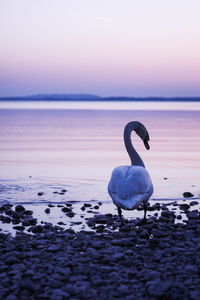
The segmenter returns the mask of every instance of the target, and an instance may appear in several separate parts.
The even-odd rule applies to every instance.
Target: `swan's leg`
[[[124,224],[122,217],[122,211],[120,207],[118,207],[118,214],[120,218],[121,224],[122,227]]]
[[[144,217],[143,221],[146,222],[147,206],[148,208],[147,202],[144,202],[143,206],[144,204]]]

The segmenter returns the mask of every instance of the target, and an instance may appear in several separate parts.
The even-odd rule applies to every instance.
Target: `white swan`
[[[143,204],[144,208],[144,220],[146,220],[147,203],[153,192],[153,185],[149,174],[145,168],[145,166],[141,158],[134,148],[131,141],[131,132],[134,130],[143,141],[147,150],[151,149],[148,143],[149,139],[149,135],[144,125],[137,121],[129,122],[125,127],[124,132],[124,140],[125,146],[131,160],[131,166],[119,166],[114,169],[112,173],[110,181],[108,185],[108,192],[114,203],[118,207],[118,212],[121,222],[123,226],[122,213],[121,209],[132,210]]]

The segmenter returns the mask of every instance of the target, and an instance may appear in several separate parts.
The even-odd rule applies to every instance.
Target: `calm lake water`
[[[101,201],[106,203],[111,201],[107,192],[107,186],[113,167],[120,165],[129,165],[130,161],[125,149],[123,139],[123,131],[126,123],[133,120],[138,120],[146,126],[150,136],[150,151],[146,150],[141,140],[133,133],[132,138],[133,144],[141,156],[152,178],[155,190],[151,200],[182,199],[183,192],[188,191],[192,192],[196,198],[200,198],[200,183],[199,179],[200,161],[200,103],[179,102],[175,103],[143,102],[102,102],[8,102],[0,102],[0,202],[8,201],[14,203],[35,203],[60,202],[68,200],[79,201]],[[64,195],[52,193],[58,191],[64,188],[69,191]],[[37,197],[38,190],[44,192],[43,196]]]

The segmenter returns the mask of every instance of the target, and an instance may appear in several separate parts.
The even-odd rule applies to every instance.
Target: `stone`
[[[19,262],[19,260],[16,256],[12,256],[12,252],[5,260],[5,262],[8,266],[9,265],[15,264]]]
[[[91,207],[92,205],[88,203],[84,203],[84,206],[87,207]]]
[[[22,221],[22,225],[25,226],[29,226],[33,225],[33,226],[37,224],[37,219],[31,218],[26,218],[26,219]]]
[[[15,208],[16,213],[17,212],[21,212],[25,211],[25,208],[21,205],[17,205]]]
[[[64,207],[61,209],[64,213],[72,211],[71,210],[71,208],[65,207]]]
[[[150,281],[152,282],[148,282],[147,285],[147,291],[149,295],[149,296],[154,297],[159,297],[163,296],[164,292],[164,290],[162,284],[161,285],[160,281]]]
[[[39,225],[31,227],[31,231],[34,233],[41,233],[43,230],[43,226],[42,225]]]
[[[23,215],[29,215],[29,216],[33,214],[33,211],[29,210],[25,210],[23,213]]]
[[[190,192],[184,192],[183,195],[184,198],[193,197],[194,195]]]
[[[95,248],[96,249],[101,249],[103,246],[105,244],[100,241],[92,241],[91,243],[91,247]]]
[[[199,204],[200,202],[196,201],[191,201],[190,204],[190,206],[194,206]]]
[[[47,250],[50,252],[56,252],[60,250],[60,247],[57,245],[53,245],[49,246]]]
[[[0,221],[2,221],[4,223],[10,223],[11,222],[11,218],[8,216],[6,216],[0,215]]]
[[[43,196],[44,194],[44,192],[38,192],[37,195],[39,196]]]
[[[66,215],[71,218],[74,217],[75,213],[71,211],[66,214]]]
[[[186,211],[184,210],[188,210],[190,207],[190,205],[186,204],[180,204],[180,209]]]
[[[13,226],[13,229],[20,231],[22,231],[26,228],[23,226]]]
[[[188,211],[187,216],[189,220],[194,219],[198,219],[199,218],[199,214],[198,211],[191,211],[193,212],[189,212]]]

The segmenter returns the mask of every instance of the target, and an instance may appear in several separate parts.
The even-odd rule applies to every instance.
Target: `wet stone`
[[[50,212],[50,208],[46,208],[45,211],[46,214],[49,214]]]
[[[21,213],[19,212],[13,211],[12,218],[15,219],[21,219]]]
[[[17,212],[21,212],[25,211],[25,208],[21,205],[17,205],[15,208],[16,213]]]
[[[75,214],[75,213],[71,211],[66,214],[68,217],[73,218]]]
[[[96,205],[95,204],[94,209],[99,209],[99,207],[100,206]]]
[[[26,219],[22,221],[22,225],[25,226],[29,226],[38,224],[37,223],[37,219],[31,218],[26,218]]]
[[[23,215],[29,215],[29,216],[33,214],[33,211],[29,210],[25,210],[24,212],[23,210]]]
[[[37,195],[40,196],[44,195],[44,192],[38,192]]]
[[[184,198],[193,197],[194,195],[190,192],[184,192],[183,195]]]
[[[13,226],[13,229],[20,231],[22,231],[26,228],[23,226]]]
[[[34,233],[41,233],[43,230],[43,226],[41,225],[36,225],[38,226],[34,226],[28,229],[30,230],[30,231]]]
[[[84,203],[84,207],[91,207],[92,205],[88,203]]]
[[[190,204],[190,206],[194,206],[199,204],[200,202],[196,201],[191,201]]]
[[[180,209],[186,211],[184,210],[188,210],[190,207],[190,205],[186,204],[180,204]]]
[[[4,223],[10,223],[11,222],[11,218],[8,216],[6,216],[0,215],[0,221],[2,221]]]
[[[64,207],[61,209],[64,213],[72,211],[71,210],[71,208],[65,207]]]
[[[199,218],[199,214],[198,211],[191,211],[193,212],[189,212],[188,211],[187,216],[189,220],[192,219],[198,219]]]

